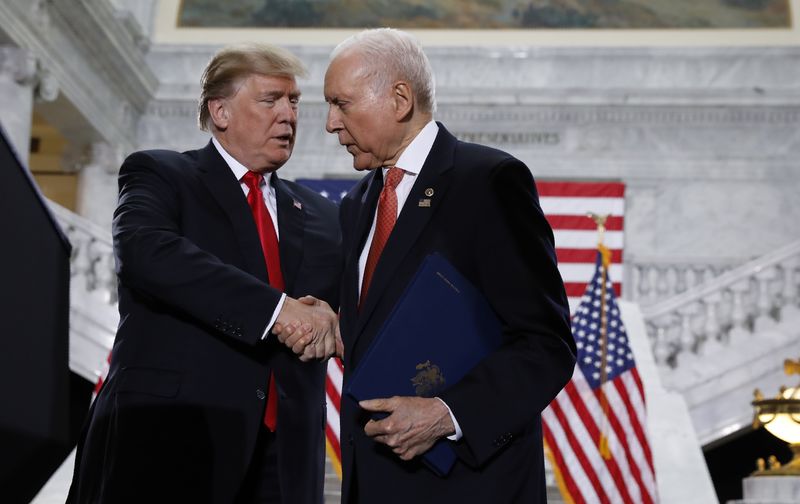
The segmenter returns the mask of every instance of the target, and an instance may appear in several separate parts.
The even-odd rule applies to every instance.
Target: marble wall
[[[800,48],[687,48],[432,48],[428,49],[437,78],[438,120],[463,139],[496,146],[524,159],[537,179],[622,180],[627,184],[626,260],[743,261],[800,238],[800,167],[796,161],[800,152]],[[208,137],[195,127],[199,75],[216,46],[161,46],[152,48],[147,59],[161,83],[155,97],[139,121],[138,147],[186,149],[203,145]],[[323,129],[327,107],[322,96],[322,83],[331,47],[293,47],[310,69],[310,77],[301,83],[303,90],[298,141],[292,160],[281,170],[285,177],[354,177],[349,157]]]

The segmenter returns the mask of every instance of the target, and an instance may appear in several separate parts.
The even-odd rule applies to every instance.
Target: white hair
[[[353,49],[359,52],[368,66],[365,70],[369,76],[374,90],[388,86],[396,79],[408,80],[420,109],[424,112],[436,112],[435,83],[431,65],[418,40],[406,32],[390,28],[378,28],[365,30],[349,37],[335,47],[331,54],[331,61],[344,52]]]

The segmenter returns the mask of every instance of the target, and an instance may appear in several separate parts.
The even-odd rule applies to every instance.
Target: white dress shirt
[[[261,189],[264,201],[271,218],[277,238],[279,239],[279,228],[277,224],[278,211],[275,191],[271,184],[272,172],[264,173],[262,181]],[[249,193],[249,188],[241,179],[249,170],[229,154],[222,146],[215,137],[212,137],[212,142],[231,170],[238,181],[246,198]],[[262,340],[267,337],[281,310],[287,295],[283,293],[262,335]]]
[[[420,171],[432,147],[438,132],[438,126],[434,121],[430,121],[417,135],[402,153],[395,166],[404,170],[405,174],[395,189],[397,200],[397,216],[399,216]],[[369,251],[375,233],[377,214],[376,210],[367,239],[359,259],[359,292],[360,292]],[[384,180],[390,167],[382,167]]]
[[[414,184],[431,150],[439,130],[435,121],[430,121],[417,135],[401,154],[395,166],[404,170],[405,174],[395,189],[397,200],[397,216],[398,218]],[[365,268],[376,226],[377,214],[376,210],[372,223],[369,234],[359,257],[359,279],[358,284],[360,293],[363,280]],[[459,440],[463,434],[457,421],[449,407],[444,401],[437,397],[447,408],[455,428],[455,433],[447,438],[454,441]],[[384,180],[390,167],[382,167]]]

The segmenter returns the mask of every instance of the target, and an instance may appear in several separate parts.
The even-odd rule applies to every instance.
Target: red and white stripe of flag
[[[626,372],[602,388],[609,402],[608,420],[605,420],[597,393],[590,388],[578,367],[573,378],[564,390],[542,414],[545,441],[556,476],[565,498],[574,503],[623,503],[648,504],[658,502],[652,455],[647,441],[643,386],[635,367]],[[605,459],[599,451],[601,432],[607,432],[611,458]]]
[[[326,425],[326,450],[329,459],[340,479],[342,478],[341,459],[340,436],[340,424],[339,417],[343,378],[343,366],[339,358],[330,358],[327,365],[326,390],[327,424]]]
[[[571,313],[577,308],[579,301],[594,273],[597,250],[597,227],[593,220],[587,217],[588,212],[604,215],[608,214],[604,244],[613,252],[609,274],[614,281],[614,286],[617,296],[621,295],[623,273],[622,267],[624,236],[624,184],[613,182],[537,182],[541,207],[554,232],[558,267],[565,285]]]

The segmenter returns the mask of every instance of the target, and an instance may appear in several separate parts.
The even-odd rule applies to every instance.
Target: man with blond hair
[[[509,154],[483,146],[461,142],[433,119],[435,100],[432,68],[418,42],[405,32],[379,28],[355,35],[335,48],[325,79],[324,92],[329,108],[326,127],[349,152],[356,170],[370,171],[342,201],[340,216],[346,262],[342,280],[340,323],[344,347],[345,388],[424,259],[433,252],[443,256],[482,292],[502,323],[503,344],[456,383],[452,383],[437,397],[387,397],[358,403],[344,395],[341,408],[343,503],[536,503],[545,501],[541,423],[539,415],[570,378],[575,360],[575,345],[571,336],[566,295],[556,264],[552,232],[543,215],[529,168]],[[448,475],[436,475],[423,464],[420,457],[438,441],[448,442],[458,458]],[[458,352],[458,334],[436,334],[440,338]]]
[[[300,92],[295,79],[306,71],[295,56],[274,46],[251,45],[226,48],[215,55],[203,73],[199,112],[200,127],[213,136],[205,148],[181,153],[163,150],[140,151],[126,158],[119,172],[119,203],[114,215],[113,235],[119,286],[120,323],[114,344],[108,378],[92,407],[79,443],[69,502],[82,503],[321,503],[324,474],[325,360],[337,350],[337,320],[329,305],[337,307],[341,263],[340,234],[334,205],[312,191],[278,177],[276,172],[290,157],[295,141]],[[312,294],[318,301],[298,300]]]

